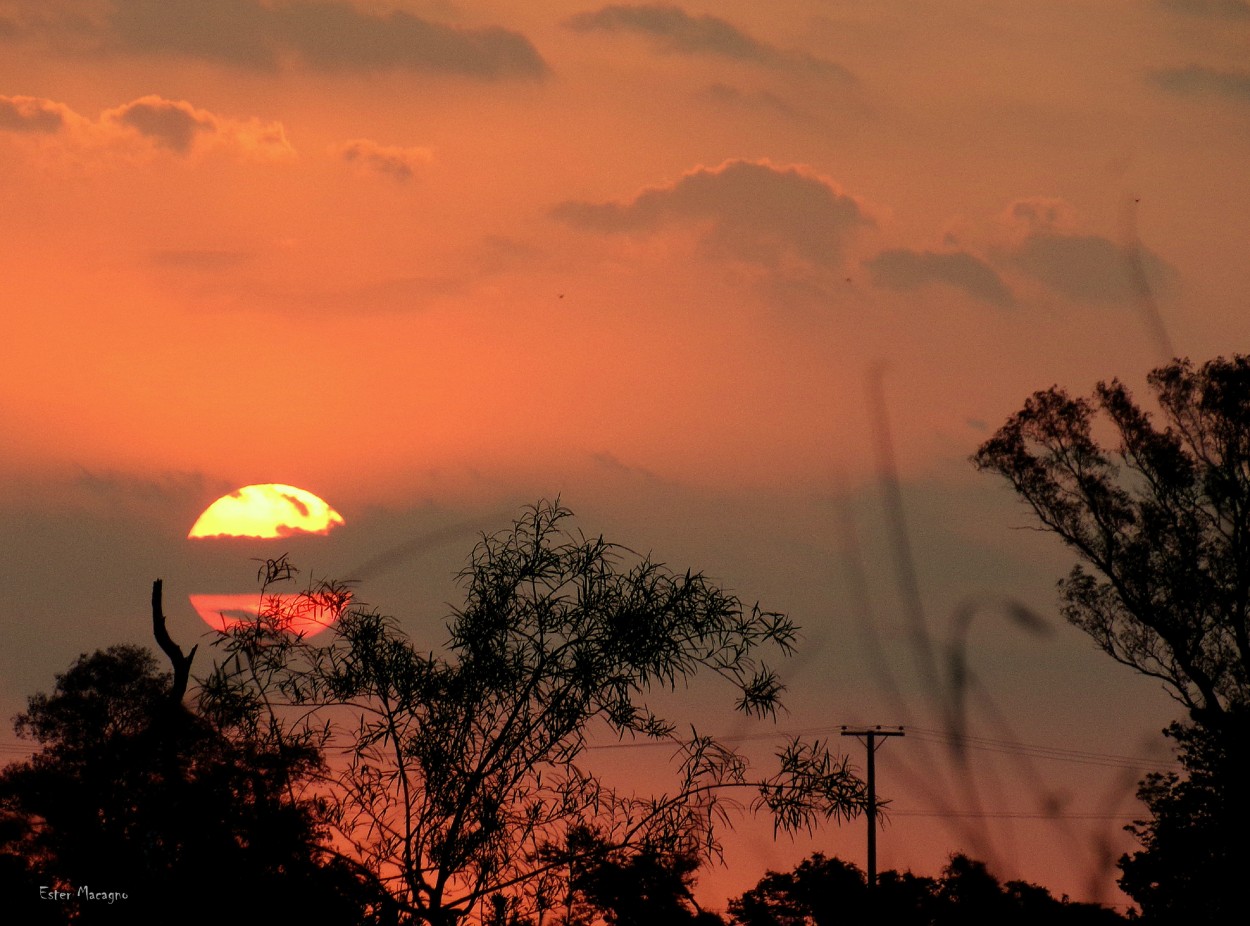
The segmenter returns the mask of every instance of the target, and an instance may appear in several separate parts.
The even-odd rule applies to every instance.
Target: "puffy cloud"
[[[885,251],[866,261],[864,266],[871,272],[874,284],[898,290],[915,290],[932,283],[944,283],[959,288],[976,298],[1000,307],[1011,307],[1014,303],[1014,297],[997,272],[988,263],[966,252],[937,252],[894,249]]]
[[[1061,199],[1041,197],[1034,197],[1015,201],[1009,205],[1003,216],[1006,224],[1020,238],[1036,233],[1050,233],[1074,230],[1077,223],[1076,212],[1070,204]]]
[[[692,16],[679,7],[665,4],[609,5],[598,10],[579,13],[565,21],[565,25],[577,31],[633,32],[657,39],[662,50],[683,54],[719,56],[774,67],[801,69],[849,80],[850,74],[840,65],[799,52],[786,52],[752,37],[725,20],[711,15]]]
[[[101,124],[122,133],[131,130],[161,148],[185,155],[200,143],[226,146],[246,157],[264,160],[286,159],[294,155],[280,123],[263,123],[255,119],[243,121],[221,117],[196,107],[184,100],[169,100],[152,94],[105,112],[101,118]]]
[[[1185,14],[1205,17],[1239,19],[1250,18],[1250,0],[1160,0],[1161,4],[1168,9]]]
[[[105,119],[114,121],[118,124],[132,128],[160,145],[182,154],[188,152],[194,143],[198,133],[214,133],[218,131],[217,119],[210,113],[196,109],[187,102],[169,100],[156,96],[146,96],[105,113]]]
[[[566,202],[553,209],[553,216],[576,227],[605,232],[652,232],[672,224],[697,224],[704,227],[704,244],[716,254],[774,266],[786,257],[795,257],[816,266],[837,266],[848,237],[860,227],[874,224],[857,201],[828,181],[801,167],[777,167],[766,161],[731,160],[715,168],[698,167],[671,184],[644,189],[629,201],[600,203]]]
[[[105,111],[95,121],[81,116],[62,103],[40,98],[0,96],[0,130],[41,134],[58,138],[58,142],[71,148],[136,150],[136,145],[164,149],[185,157],[202,144],[223,146],[246,158],[266,160],[286,159],[294,155],[281,124],[225,118],[195,107],[188,102],[149,95]]]
[[[100,18],[53,24],[33,20],[28,31],[54,32],[53,39],[72,35],[74,40],[55,43],[64,50],[90,48],[92,53],[181,55],[257,70],[276,70],[292,57],[317,70],[371,72],[398,70],[451,73],[486,79],[543,77],[548,67],[525,36],[501,27],[462,28],[430,21],[400,10],[372,13],[347,2],[267,2],[261,0],[116,0]]]
[[[49,100],[23,96],[8,96],[0,95],[0,130],[51,134],[60,131],[67,122],[69,111],[67,107]]]
[[[385,146],[368,139],[355,139],[331,150],[346,162],[358,165],[365,169],[386,175],[400,181],[406,181],[412,178],[417,168],[432,161],[431,152],[426,148]]]
[[[1250,72],[1223,70],[1194,65],[1185,68],[1152,70],[1148,76],[1156,85],[1169,92],[1190,96],[1219,96],[1243,102],[1250,102]]]

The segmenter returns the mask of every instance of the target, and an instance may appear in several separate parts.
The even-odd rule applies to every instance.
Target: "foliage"
[[[786,616],[744,606],[697,572],[676,573],[620,547],[570,531],[567,509],[546,502],[529,509],[508,531],[482,538],[461,575],[466,601],[450,620],[447,655],[419,652],[390,619],[362,607],[345,608],[329,644],[315,646],[284,631],[291,618],[279,596],[269,596],[259,624],[240,627],[224,641],[226,658],[205,685],[209,699],[273,744],[325,747],[344,759],[323,782],[338,847],[383,883],[407,917],[441,926],[466,917],[506,921],[543,916],[566,896],[569,834],[592,824],[608,848],[715,854],[734,790],[753,789],[755,807],[775,812],[778,827],[811,827],[821,818],[852,816],[864,807],[863,785],[821,745],[792,742],[780,752],[781,768],[769,778],[752,779],[745,758],[712,738],[692,731],[687,737],[648,705],[649,693],[686,686],[696,674],[713,673],[730,683],[739,712],[764,717],[777,711],[783,686],[759,656],[766,647],[785,654],[793,648],[797,629]],[[616,790],[586,765],[588,740],[594,735],[671,742],[677,755],[672,789],[642,797]],[[346,601],[343,588],[317,587],[311,594]],[[271,564],[268,580],[281,573],[280,564]]]
[[[630,851],[612,847],[592,827],[573,827],[560,851],[549,850],[548,857],[567,865],[567,890],[564,909],[554,911],[565,926],[587,926],[600,922],[615,926],[725,926],[716,914],[701,909],[692,892],[702,859],[692,849],[663,849],[644,844]]]
[[[1022,881],[999,882],[982,863],[961,854],[953,854],[938,879],[890,870],[879,873],[877,887],[869,889],[864,873],[854,864],[816,853],[787,873],[768,872],[755,887],[728,903],[732,921],[739,926],[858,926],[885,922],[895,926],[951,926],[957,924],[1010,923],[1022,926],[1112,926],[1125,920],[1112,910],[1100,906],[1054,899],[1045,888]]]
[[[1137,794],[1152,816],[1128,828],[1139,840],[1143,848],[1120,859],[1120,887],[1141,906],[1146,923],[1206,926],[1235,922],[1244,906],[1239,880],[1250,866],[1245,825],[1249,818],[1247,789],[1246,739],[1217,738],[1201,726],[1174,724],[1165,732],[1178,744],[1178,754],[1186,774],[1152,773],[1141,783]]]
[[[1164,419],[1160,429],[1118,381],[1098,384],[1093,400],[1073,399],[1056,387],[1036,394],[973,457],[977,467],[1004,475],[1046,528],[1059,536],[1083,560],[1060,585],[1064,615],[1118,661],[1160,681],[1188,711],[1192,724],[1171,727],[1187,777],[1153,773],[1140,786],[1139,795],[1154,817],[1128,828],[1141,840],[1142,850],[1121,859],[1122,887],[1140,903],[1147,921],[1196,923],[1227,922],[1240,890],[1233,872],[1246,870],[1250,855],[1244,847],[1250,819],[1244,784],[1250,777],[1250,356],[1214,359],[1197,368],[1181,359],[1153,371],[1148,379]],[[1115,450],[1104,449],[1093,436],[1100,411],[1118,438]]]
[[[214,922],[261,923],[301,913],[328,915],[342,922],[360,922],[382,899],[341,863],[324,860],[314,805],[291,799],[288,786],[309,776],[319,758],[308,751],[274,753],[238,736],[227,736],[206,717],[191,712],[170,698],[171,676],[158,672],[151,653],[135,646],[116,646],[81,657],[57,680],[52,694],[35,694],[16,721],[17,732],[38,742],[41,748],[30,760],[9,765],[0,774],[0,871],[7,910],[26,922]],[[77,895],[81,887],[97,893],[126,893],[125,900],[89,901]],[[65,902],[39,900],[39,886],[70,892]]]
[[[1232,710],[1250,704],[1250,367],[1250,357],[1234,356],[1231,360],[1215,359],[1196,370],[1188,360],[1177,360],[1152,372],[1149,378],[1165,422],[1160,430],[1119,381],[1098,384],[1093,401],[1073,398],[1057,387],[1036,393],[973,457],[976,467],[1004,475],[1046,528],[1056,534],[1083,560],[1060,585],[1065,616],[1117,660],[1163,682],[1199,723],[1219,729]],[[1115,430],[1119,445],[1112,452],[1100,446],[1092,433],[1100,410]]]

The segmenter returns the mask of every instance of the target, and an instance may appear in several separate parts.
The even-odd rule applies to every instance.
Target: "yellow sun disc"
[[[345,524],[341,515],[315,494],[289,485],[269,483],[245,486],[213,502],[198,518],[188,534],[188,538],[234,537],[265,538],[284,537],[299,533],[327,534],[332,528]]]

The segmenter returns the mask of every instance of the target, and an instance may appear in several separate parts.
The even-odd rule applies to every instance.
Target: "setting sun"
[[[332,528],[345,524],[341,515],[315,494],[289,485],[268,483],[245,486],[216,500],[198,518],[188,534],[188,538],[233,537],[270,538],[284,537],[299,533],[327,534]]]

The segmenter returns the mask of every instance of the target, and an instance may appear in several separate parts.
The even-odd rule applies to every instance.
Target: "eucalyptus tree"
[[[465,602],[450,615],[447,647],[440,653],[420,651],[390,617],[350,603],[349,589],[324,582],[295,599],[266,593],[259,622],[238,625],[223,639],[224,657],[204,684],[206,699],[277,748],[322,748],[332,771],[318,783],[337,850],[384,885],[407,920],[445,926],[465,918],[503,923],[548,919],[566,900],[580,858],[569,835],[593,826],[595,852],[651,851],[716,856],[732,811],[743,804],[772,814],[777,829],[813,828],[820,820],[849,818],[865,808],[863,783],[821,743],[790,740],[778,746],[776,767],[761,775],[732,746],[661,715],[655,697],[707,674],[725,682],[738,712],[755,718],[776,716],[784,686],[764,657],[792,652],[798,628],[787,616],[745,605],[698,572],[673,572],[650,558],[571,529],[569,511],[556,503],[538,503],[503,532],[481,538],[460,575]],[[670,743],[673,757],[668,787],[645,793],[612,783],[588,759],[595,739]],[[325,645],[288,633],[295,607],[338,610],[334,636]],[[267,564],[266,589],[291,571],[280,560]]]
[[[1092,400],[1070,397],[1058,387],[1035,393],[972,458],[977,468],[1003,475],[1033,511],[1038,521],[1077,554],[1079,561],[1059,584],[1063,614],[1117,661],[1159,681],[1188,712],[1190,722],[1173,724],[1166,733],[1177,743],[1185,777],[1155,773],[1142,782],[1137,793],[1153,816],[1130,827],[1143,849],[1120,860],[1122,887],[1141,904],[1146,921],[1196,924],[1229,922],[1243,903],[1236,874],[1250,865],[1246,834],[1250,829],[1250,562],[1250,356],[1211,359],[1199,367],[1179,359],[1153,371],[1148,379],[1162,417],[1161,428],[1119,381],[1098,384]],[[1116,444],[1108,449],[1094,435],[1107,424]]]
[[[1196,369],[1188,360],[1176,360],[1148,376],[1164,421],[1161,429],[1118,380],[1097,385],[1093,399],[1073,398],[1057,387],[1035,393],[972,458],[977,468],[1004,476],[1042,524],[1077,554],[1079,561],[1060,585],[1062,613],[1115,660],[1161,682],[1198,723],[1218,731],[1240,723],[1250,698],[1250,356],[1215,359]],[[1093,435],[1100,413],[1112,430],[1117,445],[1105,449]]]

